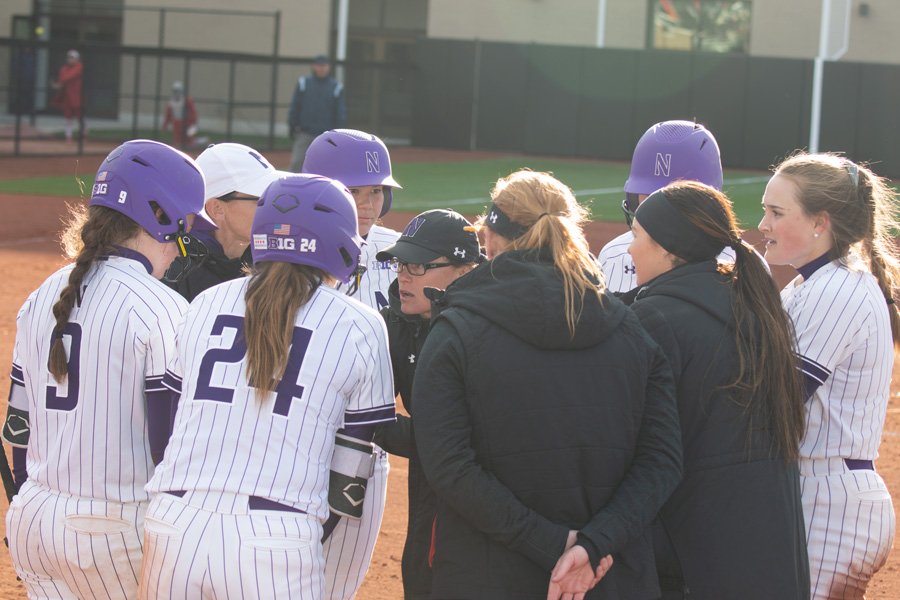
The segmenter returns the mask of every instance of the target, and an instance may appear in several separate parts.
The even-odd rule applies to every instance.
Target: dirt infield
[[[0,289],[0,397],[7,398],[9,380],[1,374],[9,373],[17,310],[29,293],[39,285],[47,275],[64,263],[56,240],[65,210],[65,200],[52,197],[0,195],[0,270],[7,282]],[[386,514],[371,568],[358,598],[362,600],[396,600],[402,597],[400,561],[405,533],[407,508],[406,495],[407,460],[392,456]],[[877,468],[894,492],[895,508],[900,498],[900,390],[895,378]],[[0,178],[24,177],[30,175],[93,174],[101,158],[82,157],[77,167],[71,157],[48,159],[0,159]],[[900,598],[900,552],[894,551],[886,567],[879,572],[870,587],[868,598]],[[21,584],[16,581],[7,552],[0,550],[0,599],[25,598]],[[434,150],[400,149],[393,151],[395,161],[473,158],[469,153],[446,153]],[[624,224],[592,223],[585,229],[595,253],[608,240],[624,230]],[[392,228],[402,228],[412,215],[392,212],[384,222]],[[775,277],[782,283],[792,274],[787,270],[778,270]],[[285,155],[276,155],[271,158],[277,164],[285,160]],[[7,503],[0,500],[0,514],[5,514]],[[0,401],[0,414],[5,415],[5,401]]]

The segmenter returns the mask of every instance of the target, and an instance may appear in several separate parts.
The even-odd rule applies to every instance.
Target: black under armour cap
[[[377,253],[376,260],[385,261],[394,258],[407,263],[420,264],[430,262],[444,255],[455,262],[468,263],[479,262],[480,246],[474,226],[460,214],[450,209],[434,209],[419,214],[410,221],[395,244]]]

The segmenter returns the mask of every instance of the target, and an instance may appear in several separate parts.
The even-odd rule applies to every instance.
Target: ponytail
[[[498,181],[491,194],[495,206],[505,213],[513,223],[523,226],[526,230],[512,241],[507,249],[512,250],[542,249],[548,252],[563,281],[565,312],[570,335],[574,337],[576,325],[583,307],[585,294],[590,293],[601,299],[605,284],[598,264],[590,250],[582,228],[588,217],[588,211],[578,203],[571,189],[548,173],[520,170]]]
[[[61,238],[67,256],[74,261],[74,267],[70,272],[68,280],[52,310],[56,323],[53,329],[48,365],[50,373],[59,384],[66,380],[68,369],[68,360],[63,340],[63,333],[76,302],[80,302],[82,283],[95,261],[100,257],[108,254],[118,245],[137,234],[141,228],[136,223],[121,213],[101,206],[68,205],[69,218]]]
[[[761,258],[743,241],[729,200],[723,193],[703,184],[686,182],[673,184],[663,189],[669,203],[704,234],[735,251],[736,263],[724,269],[734,285],[732,305],[735,324],[735,337],[738,356],[738,372],[734,381],[725,387],[733,390],[738,401],[750,411],[751,418],[747,434],[751,436],[755,418],[760,418],[771,433],[774,453],[788,460],[796,460],[799,455],[799,446],[804,430],[804,406],[801,383],[794,352],[794,332],[792,324],[782,305],[779,293]]]
[[[262,399],[266,393],[274,391],[285,371],[297,313],[309,300],[320,284],[330,277],[323,271],[314,267],[283,262],[262,262],[256,264],[245,295],[246,311],[245,317],[246,357],[248,384],[257,389],[257,398]]]
[[[881,179],[865,167],[860,167],[860,176],[859,195],[869,210],[869,229],[862,241],[862,251],[868,259],[870,271],[876,279],[888,305],[890,322],[893,342],[895,346],[900,345],[900,315],[895,299],[900,281],[900,262],[897,257],[896,248],[892,235],[900,225],[894,217],[892,211],[897,194]]]

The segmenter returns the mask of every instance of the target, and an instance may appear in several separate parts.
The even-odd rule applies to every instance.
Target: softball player
[[[649,128],[639,140],[634,150],[630,173],[624,187],[626,198],[621,205],[629,226],[639,204],[651,193],[677,180],[694,180],[711,186],[721,191],[723,184],[723,175],[718,145],[712,133],[702,125],[689,121],[672,120],[658,123]],[[597,257],[606,279],[607,289],[611,292],[625,293],[637,287],[636,270],[628,249],[634,238],[632,231],[627,231],[606,244]],[[734,251],[727,247],[717,259],[721,261],[733,263],[735,259]]]
[[[178,335],[176,354],[164,383],[180,396],[172,435],[164,459],[146,489],[155,494],[148,510],[145,531],[146,557],[141,575],[141,598],[185,598],[218,597],[319,599],[323,593],[322,523],[343,496],[356,505],[361,500],[355,494],[372,471],[371,440],[375,424],[394,420],[393,387],[385,327],[378,313],[332,288],[333,280],[348,281],[356,268],[361,245],[352,198],[343,186],[322,176],[292,175],[272,183],[262,195],[252,226],[254,276],[225,282],[200,294],[191,305]],[[333,471],[329,498],[329,465],[346,484],[337,486]]]
[[[801,488],[806,526],[812,598],[862,598],[869,580],[886,561],[894,539],[895,517],[890,494],[874,467],[884,424],[893,364],[893,349],[900,338],[900,316],[893,301],[900,271],[889,241],[898,226],[892,215],[895,193],[873,172],[846,159],[830,154],[799,154],[781,162],[767,186],[763,199],[764,216],[758,227],[766,239],[766,259],[772,264],[790,264],[801,274],[782,290],[782,300],[796,331],[800,367],[806,380],[807,402],[805,434],[800,447]]]
[[[12,387],[3,438],[15,447],[27,449],[27,478],[5,515],[12,561],[31,598],[135,598],[142,555],[142,530],[148,495],[143,489],[160,457],[151,453],[161,426],[169,420],[168,394],[161,384],[177,326],[188,303],[158,280],[183,245],[180,240],[203,205],[204,179],[193,160],[165,144],[137,139],[119,146],[106,157],[96,177],[88,210],[77,213],[66,235],[75,261],[50,276],[25,302],[18,315],[12,367]]]
[[[378,219],[389,211],[392,203],[392,189],[401,187],[392,177],[390,155],[384,143],[374,135],[350,129],[337,129],[320,134],[308,148],[302,172],[319,174],[339,181],[348,187],[354,198],[359,216],[359,232],[368,241],[362,251],[359,270],[349,285],[338,288],[364,304],[378,310],[388,306],[388,288],[397,275],[390,269],[390,260],[377,260],[376,253],[396,243],[400,233],[376,224]],[[362,520],[341,519],[336,525],[333,517],[326,526],[325,554],[326,560],[326,600],[352,599],[362,583],[369,565],[380,528],[386,499],[389,467],[387,452],[375,446],[376,469],[369,483]],[[327,533],[332,526],[335,531]]]

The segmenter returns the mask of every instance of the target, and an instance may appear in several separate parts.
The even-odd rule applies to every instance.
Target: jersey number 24
[[[220,348],[207,351],[201,360],[196,391],[194,395],[194,400],[208,400],[229,403],[233,402],[234,390],[230,388],[214,386],[211,381],[215,363],[239,363],[246,355],[246,342],[244,334],[244,318],[236,315],[219,315],[213,324],[211,335],[216,336],[222,335],[227,327],[236,331],[230,348]],[[282,378],[275,389],[276,396],[273,411],[276,415],[287,416],[293,399],[301,399],[304,389],[297,381],[299,374],[312,334],[312,330],[294,326],[286,368]]]

